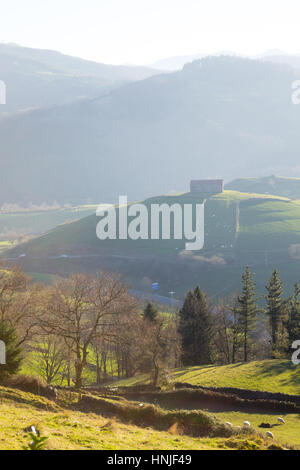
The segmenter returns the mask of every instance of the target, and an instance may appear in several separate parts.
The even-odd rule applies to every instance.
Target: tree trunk
[[[80,389],[81,389],[83,384],[82,382],[83,364],[80,362],[76,362],[75,365],[75,388],[79,390]]]
[[[71,367],[70,360],[68,360],[67,371],[67,382],[69,388],[71,385]]]
[[[98,386],[101,382],[101,370],[100,365],[99,354],[97,351],[96,356],[96,360],[97,376],[97,384]]]
[[[245,330],[244,335],[244,362],[247,362],[248,360],[248,356],[247,339],[247,330]]]
[[[159,369],[156,365],[154,369],[153,385],[156,387],[158,382],[159,374]]]
[[[82,376],[84,369],[87,363],[87,354],[86,350],[83,350],[82,355],[82,357],[80,353],[78,349],[77,358],[75,364],[75,388],[79,390],[80,389],[81,389],[83,385]]]
[[[232,364],[235,364],[236,356],[236,345],[235,338],[233,338],[232,353]]]

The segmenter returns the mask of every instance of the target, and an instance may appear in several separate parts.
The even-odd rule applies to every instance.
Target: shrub
[[[286,401],[275,399],[270,399],[268,395],[266,399],[255,397],[254,392],[249,392],[251,399],[239,397],[237,394],[217,392],[206,388],[197,387],[181,388],[177,386],[176,390],[172,391],[153,392],[149,391],[142,392],[134,391],[130,388],[123,392],[118,392],[130,400],[137,400],[160,404],[174,407],[183,408],[188,404],[189,408],[206,408],[213,405],[214,409],[226,410],[237,409],[268,410],[291,413],[300,413],[300,406],[293,402],[291,397],[286,398]],[[272,396],[274,394],[268,394]]]
[[[10,326],[7,322],[0,321],[0,340],[4,342],[6,350],[6,364],[0,364],[0,381],[14,374],[16,374],[19,369],[22,359],[21,355],[22,351],[18,344],[18,340],[15,329]]]
[[[220,422],[217,418],[210,414],[200,410],[190,410],[167,411],[160,408],[158,406],[145,404],[141,407],[125,401],[122,403],[117,402],[113,403],[107,400],[84,395],[79,403],[79,407],[82,409],[108,416],[114,416],[124,422],[146,427],[150,426],[159,430],[168,430],[176,423],[181,432],[185,434],[199,437],[204,436],[229,437],[239,432],[245,434],[251,434],[253,430],[239,430],[236,428],[231,428]]]
[[[56,392],[54,388],[48,385],[41,379],[37,377],[32,377],[24,375],[21,375],[9,378],[4,381],[4,385],[37,395],[43,396],[49,399],[56,399]]]
[[[26,446],[23,447],[23,450],[34,450],[36,451],[45,450],[46,445],[48,440],[48,437],[34,434],[35,433],[29,433],[29,437],[31,438],[31,442]]]

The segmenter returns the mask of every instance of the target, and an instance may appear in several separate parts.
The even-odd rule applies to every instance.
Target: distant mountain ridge
[[[173,72],[176,71],[181,70],[185,64],[201,59],[208,56],[210,54],[203,54],[199,53],[201,54],[189,55],[175,56],[164,59],[159,60],[149,66],[156,69]]]
[[[0,55],[6,55],[25,60],[34,61],[54,70],[77,76],[92,76],[108,80],[114,80],[125,81],[123,80],[134,81],[144,79],[156,74],[157,72],[149,67],[130,65],[111,65],[99,63],[94,61],[88,60],[73,56],[70,56],[54,50],[40,49],[24,47],[16,44],[8,44],[0,43]]]
[[[50,202],[78,204],[101,201],[115,202],[120,194],[127,194],[130,200],[141,199],[156,194],[167,194],[170,190],[187,190],[190,179],[207,178],[223,178],[228,181],[241,175],[262,176],[274,173],[290,176],[300,174],[299,162],[300,142],[300,107],[291,103],[291,83],[298,78],[298,72],[287,66],[233,57],[204,58],[187,65],[179,72],[158,75],[117,88],[98,97],[2,119],[0,123],[0,156],[2,164],[0,176],[0,203],[13,202],[20,204]]]
[[[126,83],[147,78],[159,72],[145,67],[115,66],[106,65],[65,55],[55,51],[27,48],[12,44],[6,44],[0,43],[0,80],[5,82],[7,90],[7,104],[0,107],[0,114],[12,113],[32,108],[48,107],[58,105],[76,100],[100,95]]]
[[[170,72],[178,71],[182,69],[186,64],[194,62],[194,61],[208,57],[216,57],[224,55],[256,60],[260,60],[273,63],[288,65],[296,69],[300,69],[300,54],[289,54],[283,51],[276,49],[272,49],[258,55],[252,55],[238,54],[231,51],[222,51],[214,53],[202,53],[169,57],[157,61],[149,66],[153,68]]]

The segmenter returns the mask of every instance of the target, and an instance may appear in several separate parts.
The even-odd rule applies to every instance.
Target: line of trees
[[[128,292],[128,288],[120,276],[102,272],[96,276],[78,274],[59,280],[54,285],[32,284],[30,278],[17,267],[7,268],[2,264],[0,268],[0,338],[7,346],[7,365],[0,367],[0,379],[17,371],[24,356],[32,372],[42,377],[48,384],[65,385],[81,388],[86,380],[100,384],[113,378],[128,378],[140,373],[150,374],[154,385],[168,379],[168,370],[182,365],[191,366],[215,363],[234,363],[243,361],[291,357],[291,343],[300,338],[300,286],[295,283],[293,295],[284,299],[284,291],[278,270],[274,270],[266,287],[265,296],[259,298],[251,271],[247,266],[242,277],[241,291],[228,299],[222,299],[217,303],[208,298],[199,286],[187,293],[184,303],[179,312],[173,314],[161,313],[152,302],[143,307]]]
[[[84,384],[84,377],[90,375],[90,380],[99,383],[109,379],[109,368],[114,378],[130,377],[139,372],[151,373],[154,385],[158,383],[168,367],[175,367],[179,365],[180,357],[180,343],[175,316],[161,315],[151,303],[142,311],[138,301],[128,293],[128,288],[120,276],[102,272],[96,276],[81,274],[72,275],[67,279],[61,279],[51,286],[31,284],[29,278],[18,268],[7,269],[2,265],[0,269],[0,337],[7,346],[7,351],[13,349],[16,353],[14,357],[10,354],[6,366],[0,366],[0,378],[16,371],[20,364],[22,348],[24,356],[31,357],[30,365],[31,371],[42,377],[47,383],[64,384],[81,388]],[[11,340],[7,341],[9,332]]]
[[[182,308],[179,313],[180,320],[179,329],[182,339],[182,358],[185,365],[207,364],[215,362],[220,363],[227,363],[246,362],[250,360],[260,360],[268,358],[291,358],[291,345],[296,340],[300,340],[300,285],[295,283],[293,295],[287,299],[283,297],[284,289],[277,269],[274,270],[266,287],[266,295],[259,297],[256,291],[256,285],[249,267],[246,268],[242,276],[242,286],[241,293],[234,294],[230,300],[223,299],[216,305],[209,301],[199,287],[187,294]]]

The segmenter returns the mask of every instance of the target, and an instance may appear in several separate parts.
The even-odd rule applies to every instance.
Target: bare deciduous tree
[[[97,277],[82,274],[74,275],[66,280],[59,281],[48,291],[48,301],[45,310],[41,316],[41,326],[44,331],[64,339],[67,346],[73,353],[75,357],[75,388],[81,388],[83,372],[86,366],[90,347],[93,341],[101,335],[101,328],[104,324],[113,326],[115,317],[131,310],[135,304],[135,300],[129,296],[127,287],[119,276],[101,272]]]
[[[56,336],[50,335],[46,335],[46,336],[38,338],[37,346],[33,349],[36,351],[36,360],[33,365],[33,367],[42,377],[48,384],[52,384],[54,381],[60,385],[61,385],[66,374],[67,361],[68,357],[66,347],[62,339]]]
[[[36,308],[38,300],[42,287],[36,284],[30,285],[31,280],[19,267],[15,266],[9,269],[5,268],[2,261],[0,264],[0,321],[6,321],[16,329],[19,339],[19,345],[29,341],[37,330],[38,323],[36,313]]]

